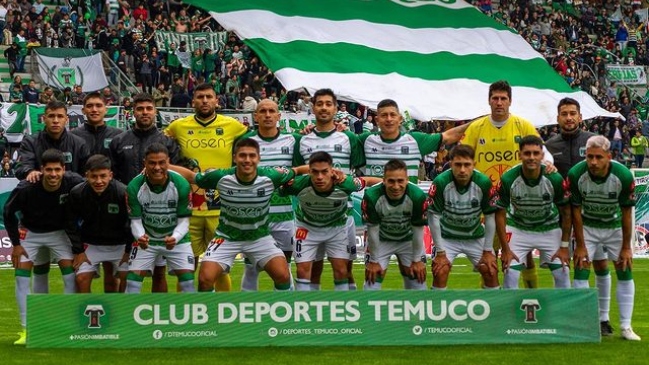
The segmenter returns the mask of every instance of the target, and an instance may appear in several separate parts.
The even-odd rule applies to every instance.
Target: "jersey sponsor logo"
[[[224,148],[228,145],[224,138],[194,138],[196,139],[179,140],[181,148]]]
[[[168,200],[167,203],[167,207],[171,208],[175,208],[177,205],[177,201],[175,200]]]
[[[224,133],[224,132],[223,128],[219,128],[221,127],[215,129],[215,133],[218,135],[223,135]]]
[[[119,205],[117,204],[112,204],[112,203],[107,205],[107,210],[109,214],[118,214],[119,212]]]
[[[484,145],[486,144],[486,140],[484,138],[480,138],[479,137],[478,142],[480,145]]]
[[[308,230],[304,228],[301,227],[296,230],[295,239],[298,240],[304,240],[306,239],[308,234]]]
[[[232,206],[228,207],[222,207],[221,211],[232,217],[251,218],[256,218],[261,216],[267,212],[267,210],[263,208],[259,207],[235,207]]]
[[[143,221],[144,225],[151,227],[162,228],[166,228],[171,226],[175,226],[177,223],[177,217],[170,215],[154,215],[148,214],[143,217]]]
[[[479,207],[480,203],[478,199],[477,198],[473,198],[470,203],[471,205],[471,207],[475,208]]]
[[[94,329],[98,329],[102,327],[100,322],[100,318],[107,314],[106,313],[102,305],[89,304],[85,308],[83,315],[88,318],[88,324],[87,328]]]
[[[524,323],[538,323],[536,312],[537,313],[541,308],[540,304],[537,299],[523,299],[520,306],[520,310],[525,311],[525,318]]]
[[[515,151],[499,151],[493,152],[489,151],[485,152],[480,152],[478,155],[477,161],[482,162],[480,161],[490,162],[488,163],[495,162],[500,162],[507,161],[505,162],[518,161],[519,159],[519,151],[517,150]]]
[[[409,147],[407,146],[402,146],[401,149],[401,153],[405,155],[409,154]]]
[[[281,149],[281,153],[284,154],[290,154],[290,150],[289,147],[282,147]]]
[[[384,166],[378,165],[369,165],[368,167],[370,175],[368,176],[383,176],[384,172]]]
[[[194,135],[194,131],[192,130],[188,130],[187,133],[187,135]]]
[[[265,189],[263,188],[259,188],[261,189],[257,189],[257,195],[258,197],[262,197],[265,196]]]
[[[335,144],[334,147],[334,152],[342,152],[342,145],[338,144]]]

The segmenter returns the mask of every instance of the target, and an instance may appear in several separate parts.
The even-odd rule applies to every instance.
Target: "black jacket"
[[[90,155],[99,154],[109,157],[110,155],[109,146],[112,138],[124,132],[120,129],[104,125],[96,127],[85,122],[81,127],[74,129],[71,133],[82,138],[85,142],[88,149],[89,149]]]
[[[5,205],[3,214],[5,227],[13,245],[20,245],[19,221],[15,213],[21,212],[20,226],[36,233],[47,233],[62,230],[67,228],[65,209],[65,203],[72,188],[82,182],[83,178],[79,175],[74,173],[65,173],[59,190],[49,192],[44,189],[42,182],[30,183],[23,179],[11,193]]]
[[[579,129],[573,134],[565,134],[561,133],[552,137],[545,142],[545,146],[552,155],[554,159],[554,164],[557,168],[560,174],[565,178],[569,170],[576,164],[585,159],[585,151],[586,141],[596,134]]]
[[[143,170],[144,152],[149,145],[156,142],[161,143],[167,147],[171,163],[176,164],[180,158],[179,146],[174,140],[166,136],[156,128],[152,128],[148,130],[143,130],[133,129],[125,132],[113,138],[110,144],[110,156],[113,168],[114,178],[126,185]]]
[[[24,137],[19,148],[19,157],[18,166],[15,172],[16,177],[21,180],[25,179],[31,170],[39,170],[41,166],[41,157],[44,151],[51,148],[57,149],[63,152],[66,158],[66,171],[75,172],[82,175],[86,161],[89,156],[89,151],[83,139],[64,130],[60,138],[57,140],[52,139],[44,130],[35,135]]]
[[[133,240],[130,227],[130,221],[127,210],[126,201],[126,186],[113,179],[101,195],[96,194],[88,182],[83,182],[72,189],[66,203],[66,220],[70,223],[69,234],[75,255],[84,251],[84,243],[101,246],[107,246],[126,245],[125,252],[130,252],[131,244]]]

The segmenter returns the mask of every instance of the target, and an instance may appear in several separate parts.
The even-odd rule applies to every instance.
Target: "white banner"
[[[609,77],[610,81],[618,82],[627,85],[647,85],[647,79],[645,70],[643,66],[610,65],[606,65],[607,73]]]
[[[85,92],[90,92],[100,90],[108,85],[101,57],[101,53],[92,53],[88,50],[56,49],[42,49],[38,48],[36,52],[38,60],[40,75],[45,84],[61,90],[67,87],[71,88],[75,85],[82,85]]]
[[[300,112],[294,113],[281,111],[281,116],[279,122],[279,126],[280,130],[287,132],[293,132],[297,133],[303,129],[307,126],[311,124],[315,124],[315,115],[311,113],[304,112]]]

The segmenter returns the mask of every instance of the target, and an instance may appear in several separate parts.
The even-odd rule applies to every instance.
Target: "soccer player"
[[[347,202],[351,193],[362,190],[368,181],[370,185],[381,182],[381,179],[372,177],[354,178],[348,175],[339,183],[335,183],[334,164],[332,156],[326,152],[319,151],[312,154],[309,160],[309,176],[299,176],[279,190],[281,195],[295,195],[299,202],[296,214],[297,221],[296,226],[294,257],[297,267],[296,289],[301,291],[318,290],[311,287],[312,263],[319,260],[319,252],[325,252],[331,264],[333,269],[335,290],[349,290],[348,272],[349,252],[348,246],[349,242],[347,227],[348,215]]]
[[[589,288],[590,262],[595,258],[606,257],[614,263],[618,280],[616,291],[620,318],[621,336],[627,340],[639,341],[641,338],[632,330],[631,323],[635,293],[635,287],[632,275],[632,267],[633,247],[631,241],[634,234],[632,224],[632,209],[635,204],[634,191],[634,179],[629,169],[611,159],[610,142],[605,136],[593,136],[586,142],[586,160],[579,163],[569,170],[568,177],[571,192],[572,218],[576,243],[574,254],[575,269],[574,276],[574,288]],[[608,321],[608,311],[604,312],[600,305],[600,321]]]
[[[189,183],[180,175],[168,169],[170,163],[168,149],[160,143],[153,143],[146,148],[144,156],[144,173],[135,177],[127,186],[129,216],[131,220],[131,231],[136,241],[133,245],[130,257],[126,293],[140,293],[144,278],[148,272],[153,270],[156,259],[161,256],[165,257],[170,270],[178,277],[179,286],[183,292],[194,292],[194,259],[189,239],[189,218],[191,214],[190,189]]]
[[[113,138],[124,132],[120,129],[107,126],[104,119],[107,113],[107,105],[99,92],[93,92],[86,95],[83,101],[82,111],[86,118],[85,122],[81,127],[74,129],[71,133],[80,137],[85,141],[86,145],[89,149],[91,155],[98,154],[109,156],[109,146]]]
[[[365,190],[362,206],[363,218],[368,225],[368,238],[366,248],[366,275],[364,287],[367,291],[381,289],[381,285],[386,273],[391,255],[398,255],[401,265],[407,269],[403,279],[408,278],[408,283],[404,285],[405,289],[426,290],[426,272],[425,255],[423,241],[423,228],[426,223],[426,204],[427,196],[417,185],[408,181],[408,167],[404,161],[394,159],[387,162],[382,169],[384,173],[383,182]]]
[[[264,167],[290,168],[295,147],[300,139],[300,135],[296,134],[281,133],[277,125],[280,115],[277,103],[269,99],[263,99],[258,104],[254,116],[258,129],[245,135],[244,139],[248,137],[257,141],[260,147],[260,161],[259,166]],[[288,264],[290,274],[290,266],[293,250],[293,240],[295,232],[295,217],[290,197],[282,197],[275,191],[271,199],[269,221],[270,233],[277,243],[278,247],[283,251]],[[247,260],[241,283],[242,291],[254,291],[258,289],[259,268]],[[293,279],[291,274],[291,284]]]
[[[498,183],[501,175],[507,170],[518,163],[518,142],[523,136],[532,135],[539,135],[534,126],[530,121],[514,115],[509,112],[512,100],[512,89],[507,81],[501,80],[490,85],[488,98],[491,113],[472,122],[466,130],[461,143],[471,146],[475,151],[475,168],[489,177],[495,187]],[[523,278],[526,288],[538,288],[538,277],[533,259],[530,253],[527,258],[526,268],[523,272]],[[554,171],[552,156],[547,152],[545,159],[546,171]],[[500,248],[500,241],[494,241],[495,248]]]
[[[554,279],[554,288],[570,288],[569,270],[570,254],[568,248],[571,229],[569,193],[559,172],[546,174],[543,164],[543,141],[539,136],[524,136],[519,143],[521,164],[514,166],[502,175],[497,191],[496,229],[502,246],[501,258],[504,275],[504,289],[517,289],[521,271],[526,265],[520,260],[536,248],[540,251],[540,261],[542,265],[548,265]]]
[[[77,234],[71,235],[74,257],[73,265],[76,272],[76,282],[79,293],[90,293],[92,280],[99,272],[99,264],[109,262],[109,271],[104,265],[104,275],[115,277],[119,266],[123,263],[127,263],[133,240],[126,203],[126,186],[112,178],[111,164],[109,158],[101,154],[97,154],[90,157],[86,164],[85,171],[86,181],[74,187],[70,193],[67,204],[67,220],[73,224],[73,228]],[[118,291],[118,285],[107,286],[104,280],[104,289],[106,293]]]
[[[88,157],[90,156],[89,149],[85,144],[83,139],[66,131],[66,127],[69,120],[67,112],[67,107],[64,103],[56,101],[51,101],[45,107],[45,112],[43,116],[44,130],[32,136],[25,136],[21,143],[19,150],[19,161],[16,170],[16,177],[21,180],[25,179],[30,182],[38,182],[42,173],[41,168],[42,164],[41,157],[45,150],[52,148],[62,151],[64,155],[66,171],[82,174],[82,170]]]
[[[299,146],[296,150],[293,166],[300,166],[305,164],[314,152],[320,151],[329,153],[333,160],[333,167],[340,170],[345,174],[352,174],[352,169],[359,168],[365,164],[365,158],[361,142],[353,132],[348,131],[338,132],[334,123],[334,117],[337,111],[337,98],[331,89],[318,89],[312,97],[314,115],[316,119],[316,124],[314,130],[300,139]],[[357,289],[353,276],[352,265],[357,256],[356,249],[356,229],[351,211],[353,204],[350,198],[348,204],[349,209],[346,227],[349,256],[348,267],[350,289]],[[319,252],[313,265],[313,272],[310,276],[313,290],[318,290],[320,286],[320,278],[323,267],[324,252]]]
[[[41,162],[39,180],[36,184],[23,179],[13,191],[4,206],[4,223],[13,246],[12,262],[15,269],[16,297],[23,329],[18,340],[13,343],[17,345],[26,345],[26,306],[27,296],[30,292],[30,279],[34,265],[49,266],[50,252],[56,259],[61,271],[64,283],[64,293],[75,293],[75,283],[72,248],[69,236],[66,232],[65,202],[71,189],[83,181],[82,177],[73,173],[65,174],[65,154],[57,149],[48,149],[37,159]],[[20,218],[16,215],[20,212]]]
[[[418,180],[418,169],[420,161],[427,155],[438,150],[445,144],[452,144],[458,142],[469,124],[465,124],[448,130],[440,134],[430,134],[413,131],[408,133],[402,133],[400,128],[403,121],[398,105],[394,100],[385,99],[378,103],[376,121],[381,131],[374,133],[363,133],[360,137],[366,159],[366,164],[363,168],[364,176],[370,176],[383,178],[383,168],[390,159],[400,159],[406,163],[409,181],[416,184]],[[399,268],[403,278],[405,288],[409,288],[409,284],[415,284],[409,274],[410,268],[402,263],[398,254]]]
[[[203,189],[218,189],[221,193],[221,213],[216,235],[207,248],[200,267],[199,278],[199,291],[213,291],[215,281],[221,276],[229,272],[237,255],[242,253],[254,264],[264,269],[274,282],[275,290],[280,291],[290,290],[291,284],[287,262],[281,249],[277,247],[269,229],[270,200],[276,188],[292,179],[295,174],[294,170],[285,170],[281,172],[275,169],[259,167],[260,153],[259,143],[250,138],[242,138],[236,144],[234,150],[234,168],[213,170],[207,173],[196,173],[190,170],[176,166],[172,168],[182,174],[190,183],[194,183]]]
[[[547,149],[553,156],[558,172],[566,179],[569,169],[585,159],[586,153],[586,141],[596,134],[581,129],[582,119],[579,102],[570,98],[565,98],[559,101],[557,120],[561,132],[547,140],[545,144]],[[595,274],[595,280],[598,290],[600,314],[600,328],[602,336],[609,336],[613,334],[609,319],[611,291],[611,278],[607,258],[604,254],[601,258],[597,256],[593,258],[593,267]]]
[[[428,221],[435,245],[432,269],[434,290],[442,290],[446,289],[451,266],[458,254],[463,253],[467,256],[484,280],[484,289],[499,289],[497,263],[492,244],[496,229],[494,215],[496,209],[493,202],[494,189],[488,176],[474,169],[475,165],[475,151],[469,145],[458,145],[449,152],[451,168],[437,176],[433,181],[429,191],[429,208]],[[480,220],[484,214],[484,227]]]
[[[26,180],[33,183],[39,182],[42,174],[42,164],[41,157],[47,149],[58,149],[64,154],[66,171],[82,174],[84,165],[89,155],[89,151],[83,140],[71,133],[67,132],[66,127],[69,120],[66,104],[56,101],[48,103],[45,107],[45,111],[42,117],[45,126],[43,131],[31,136],[24,136],[19,149],[19,156],[16,171],[16,177],[21,180]],[[42,260],[43,264],[35,264],[33,268],[33,293],[45,293],[49,292],[48,277],[50,266],[48,258],[43,256]]]
[[[122,129],[107,126],[104,119],[107,112],[107,107],[103,98],[99,92],[93,92],[85,95],[82,104],[82,111],[86,118],[85,122],[81,127],[74,129],[71,133],[82,138],[91,155],[100,154],[110,156],[109,146],[112,138],[122,133]],[[117,268],[113,268],[111,262],[103,261],[104,273],[110,273],[104,275],[104,287],[106,292],[116,292],[120,286],[115,276],[111,274]]]
[[[179,159],[179,148],[176,142],[157,129],[155,124],[156,110],[153,98],[150,94],[141,93],[134,96],[133,101],[133,111],[135,122],[133,128],[113,138],[109,146],[110,156],[115,179],[126,185],[134,178],[141,173],[144,167],[143,163],[145,150],[153,143],[161,143],[168,149],[171,163],[177,163]],[[153,274],[152,292],[167,292],[166,270],[164,258],[160,258],[156,264]],[[120,267],[120,292],[125,290],[126,277]]]
[[[232,166],[232,153],[235,140],[247,132],[247,128],[237,120],[226,116],[217,114],[218,98],[211,84],[200,84],[194,90],[192,104],[196,114],[173,121],[165,130],[165,134],[179,142],[182,157],[197,160],[200,171],[206,172],[210,169],[226,169]],[[214,236],[219,222],[220,204],[219,191],[212,189],[195,191],[193,195],[193,210],[190,222],[190,234],[196,265],[200,255],[205,252],[208,244]],[[229,291],[231,287],[230,275],[221,275],[216,284],[217,291]]]

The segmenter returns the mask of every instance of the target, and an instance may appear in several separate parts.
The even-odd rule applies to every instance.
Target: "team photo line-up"
[[[551,271],[555,288],[571,288],[570,261],[574,262],[573,288],[587,288],[591,265],[596,273],[602,336],[614,333],[609,318],[611,283],[608,261],[615,263],[621,336],[628,340],[641,340],[631,327],[635,288],[632,276],[632,217],[634,181],[630,169],[611,159],[609,139],[581,130],[580,103],[567,97],[559,102],[557,120],[562,132],[544,143],[532,123],[508,112],[512,101],[511,88],[505,80],[490,85],[488,100],[492,113],[441,133],[401,132],[402,115],[395,100],[385,99],[377,105],[376,116],[379,132],[357,135],[333,123],[338,104],[333,90],[321,88],[312,95],[315,126],[301,134],[281,133],[278,127],[280,113],[276,101],[261,99],[253,115],[258,129],[251,131],[235,119],[217,114],[217,96],[210,84],[196,87],[193,97],[194,114],[174,121],[163,130],[156,129],[154,99],[146,93],[133,97],[135,124],[126,132],[105,125],[106,106],[99,93],[89,93],[83,101],[84,126],[67,132],[67,105],[55,101],[46,105],[43,132],[23,138],[16,175],[21,180],[4,205],[4,222],[13,246],[16,294],[22,328],[16,345],[26,344],[26,300],[28,293],[48,293],[49,264],[54,258],[61,270],[65,293],[90,293],[91,283],[103,266],[104,292],[140,293],[144,278],[151,275],[153,292],[167,292],[166,270],[178,277],[178,291],[195,292],[195,273],[198,269],[198,292],[230,291],[229,272],[239,254],[246,258],[241,290],[257,291],[259,272],[266,271],[277,290],[319,291],[324,258],[331,263],[335,290],[357,289],[351,266],[357,255],[351,193],[363,191],[362,218],[367,227],[364,290],[381,290],[391,256],[396,255],[404,289],[428,289],[423,227],[429,226],[434,244],[431,268],[433,290],[445,290],[455,257],[464,253],[481,277],[484,290],[500,289],[498,255],[505,289],[518,289],[520,277],[527,288],[537,288],[536,266],[530,252],[540,251],[539,265]],[[418,167],[423,157],[455,143],[448,156],[448,168],[434,179],[427,193],[418,186]],[[295,275],[291,271],[290,262],[295,261]]]

